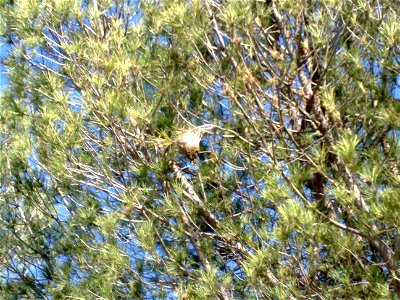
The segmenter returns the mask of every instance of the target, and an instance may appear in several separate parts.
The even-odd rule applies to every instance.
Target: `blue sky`
[[[5,69],[0,65],[0,91],[2,91],[4,86],[6,83]]]
[[[0,91],[2,91],[4,86],[7,82],[6,78],[6,71],[2,65],[0,63]],[[6,56],[9,46],[5,44],[1,44],[1,41],[0,43],[0,58],[2,58]]]

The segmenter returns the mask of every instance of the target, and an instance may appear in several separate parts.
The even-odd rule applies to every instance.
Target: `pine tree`
[[[0,97],[0,299],[388,299],[400,296],[400,217],[400,149],[399,130],[400,10],[396,1],[236,0],[70,1],[2,0],[0,11],[0,34],[4,47],[2,65],[7,71],[7,83]],[[199,154],[189,155],[180,142],[183,132],[196,132],[203,127]]]

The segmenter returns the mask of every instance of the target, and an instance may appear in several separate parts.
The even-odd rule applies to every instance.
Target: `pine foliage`
[[[0,299],[387,299],[400,296],[400,202],[399,81],[400,9],[396,1],[214,0],[126,0],[60,1],[2,0],[0,6],[0,34],[3,47],[2,64],[7,74],[7,85],[2,88],[0,102]],[[175,141],[181,131],[212,123],[214,128],[203,135],[199,157],[193,162],[180,153]]]

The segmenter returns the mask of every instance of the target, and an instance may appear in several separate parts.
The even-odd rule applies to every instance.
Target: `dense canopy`
[[[400,141],[399,136],[400,114],[400,5],[392,0],[219,0],[57,0],[2,0],[0,8],[1,63],[7,73],[7,85],[2,87],[0,104],[0,299],[387,299],[400,295]],[[189,156],[176,145],[182,132],[203,128],[199,155]]]

